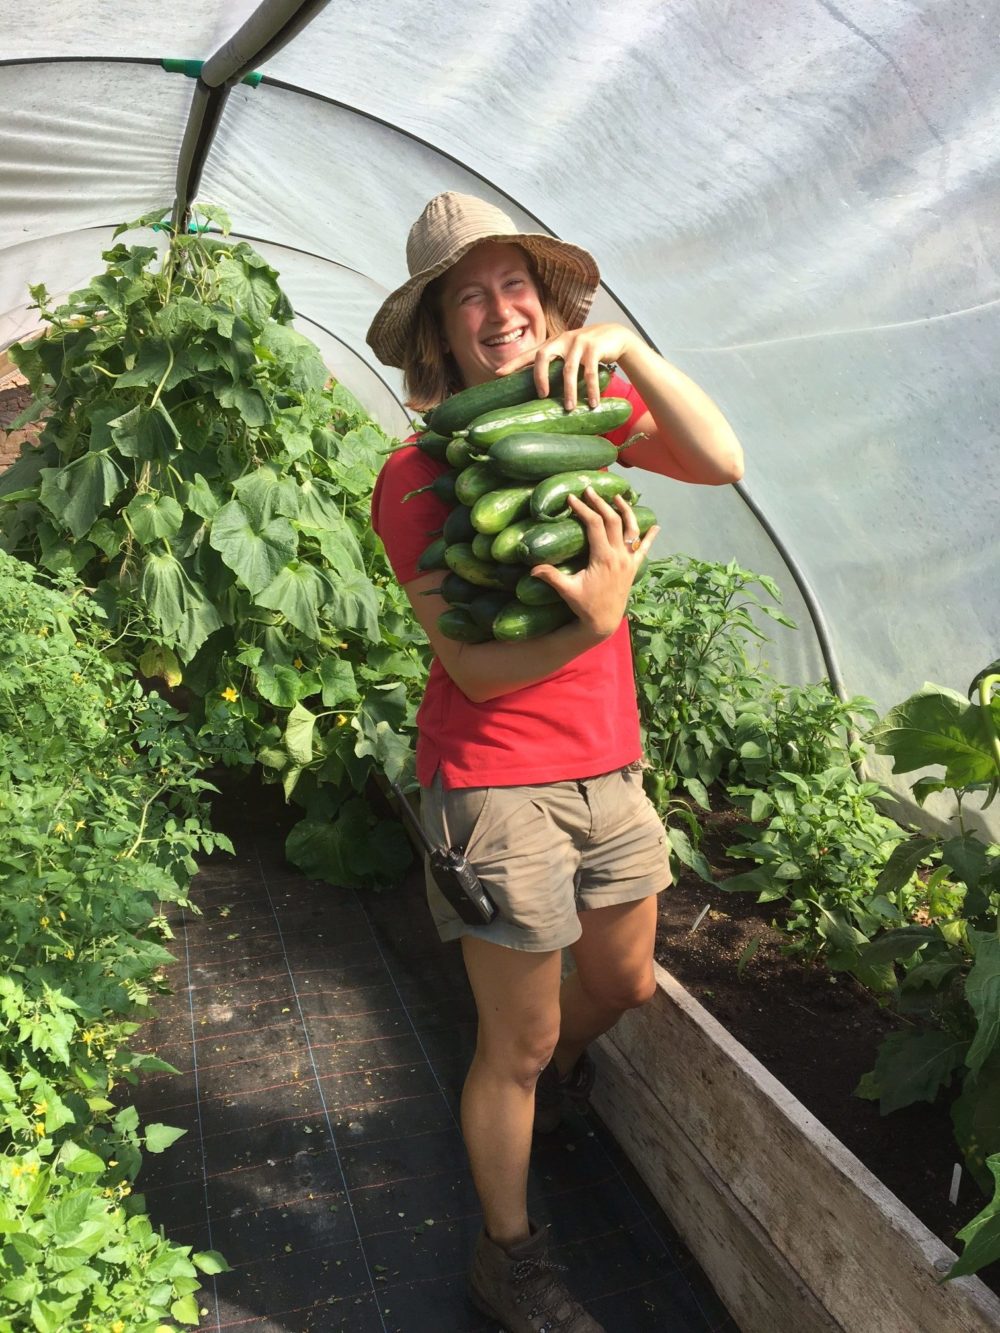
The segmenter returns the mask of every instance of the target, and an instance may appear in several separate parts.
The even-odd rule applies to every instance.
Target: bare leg
[[[476,1052],[462,1094],[461,1123],[475,1185],[482,1207],[487,1235],[504,1248],[529,1237],[526,1195],[536,1080],[542,1068],[549,1062],[559,1034],[560,952],[527,953],[466,936],[462,940],[465,963],[477,1005],[479,1024]]]
[[[657,897],[653,895],[638,901],[579,913],[583,934],[570,948],[577,968],[563,983],[560,997],[561,1019],[559,1039],[553,1059],[562,1076],[569,1072],[588,1043],[609,1029],[626,1010],[647,1002],[655,992],[653,957],[657,916]]]

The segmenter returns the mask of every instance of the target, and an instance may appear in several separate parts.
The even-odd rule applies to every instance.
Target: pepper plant
[[[922,902],[913,919],[857,944],[849,968],[857,974],[879,967],[888,975],[892,1001],[911,1023],[882,1042],[874,1069],[860,1083],[857,1094],[879,1102],[883,1115],[919,1100],[933,1101],[948,1089],[959,1088],[952,1102],[952,1122],[967,1168],[992,1199],[957,1235],[966,1247],[948,1277],[971,1273],[1000,1256],[1000,846],[974,831],[965,808],[978,794],[985,809],[1000,790],[1000,664],[998,660],[976,675],[966,696],[932,683],[890,711],[871,735],[877,751],[894,756],[894,773],[943,767],[943,775],[918,777],[911,789],[921,805],[932,792],[950,791],[955,799],[954,832],[942,836],[917,831],[895,849],[880,878],[880,889],[890,896],[915,883]]]
[[[224,234],[168,235],[166,249],[117,243],[104,254],[105,271],[56,307],[41,285],[31,291],[45,324],[43,335],[13,348],[12,356],[34,389],[35,404],[20,420],[45,420],[39,442],[0,481],[0,535],[5,549],[47,570],[75,574],[105,611],[119,654],[140,674],[179,692],[203,753],[232,766],[258,762],[306,812],[289,837],[288,854],[305,872],[341,884],[364,884],[396,875],[411,855],[399,825],[377,823],[362,795],[374,769],[397,778],[409,764],[416,702],[426,665],[427,644],[406,610],[368,519],[369,493],[389,442],[342,386],[334,385],[314,345],[290,326],[293,312],[270,265],[246,243],[232,241],[222,212],[204,211]],[[162,212],[129,225],[159,225]]]

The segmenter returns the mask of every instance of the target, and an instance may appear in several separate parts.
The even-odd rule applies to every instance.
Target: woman
[[[439,634],[440,573],[421,573],[416,562],[448,510],[431,492],[403,501],[444,469],[416,448],[396,451],[380,473],[373,499],[373,524],[435,654],[418,719],[417,769],[424,819],[432,838],[462,845],[500,913],[487,927],[462,922],[428,877],[428,899],[442,939],[459,938],[479,1018],[477,1048],[462,1095],[461,1124],[485,1221],[472,1266],[471,1296],[478,1307],[512,1333],[555,1329],[600,1333],[600,1326],[573,1300],[546,1260],[546,1234],[527,1218],[526,1191],[532,1131],[555,1128],[566,1097],[585,1100],[593,1074],[585,1048],[626,1010],[652,998],[656,895],[670,880],[663,827],[642,790],[639,727],[625,608],[632,582],[659,529],[640,537],[631,507],[620,498],[610,505],[591,492],[569,503],[588,534],[589,564],[573,576],[544,565],[531,571],[555,587],[577,615],[569,625],[527,643],[460,644]],[[616,375],[605,392],[630,399],[632,418],[608,437],[618,445],[634,436],[619,461],[688,482],[723,485],[742,476],[742,452],[730,426],[704,393],[630,331],[616,324],[583,325],[599,283],[597,264],[585,250],[547,236],[520,233],[501,210],[472,197],[447,192],[432,199],[411,230],[406,251],[411,278],[387,298],[369,329],[368,342],[383,363],[403,368],[411,408],[426,411],[448,394],[533,365],[539,397],[548,394],[548,363],[564,358],[563,397],[567,410],[577,405],[579,373],[588,403],[598,403],[598,363],[616,362],[631,383]],[[571,949],[576,969],[561,985],[562,948]]]

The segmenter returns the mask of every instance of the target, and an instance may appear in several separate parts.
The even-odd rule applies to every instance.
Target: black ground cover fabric
[[[205,1280],[202,1329],[258,1333],[495,1333],[465,1298],[465,1270],[480,1220],[458,1126],[458,1097],[474,1044],[474,1012],[457,945],[441,946],[428,920],[419,870],[391,891],[364,894],[311,881],[289,868],[281,849],[290,818],[274,788],[229,782],[215,805],[215,824],[233,837],[237,856],[215,855],[198,873],[192,895],[203,913],[173,912],[172,995],[159,1002],[159,1017],[141,1031],[141,1042],[183,1072],[145,1079],[135,1098],[142,1118],[184,1127],[188,1134],[161,1156],[147,1156],[139,1183],[154,1221],[179,1243],[222,1251],[234,1271]],[[534,1148],[530,1186],[532,1215],[552,1227],[555,1255],[575,1292],[612,1333],[737,1333],[720,1301],[607,1131],[590,1112]]]

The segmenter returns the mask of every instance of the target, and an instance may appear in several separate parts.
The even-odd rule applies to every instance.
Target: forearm
[[[577,657],[603,641],[604,637],[577,621],[529,641],[521,642],[470,644],[437,641],[434,646],[445,670],[457,686],[472,702],[482,703],[537,683],[552,675]]]
[[[636,336],[618,362],[645,403],[656,429],[655,434],[624,451],[622,457],[626,462],[687,481],[704,484],[724,484],[739,480],[743,472],[743,452],[735,433],[720,410],[708,395],[686,375],[668,362]]]

